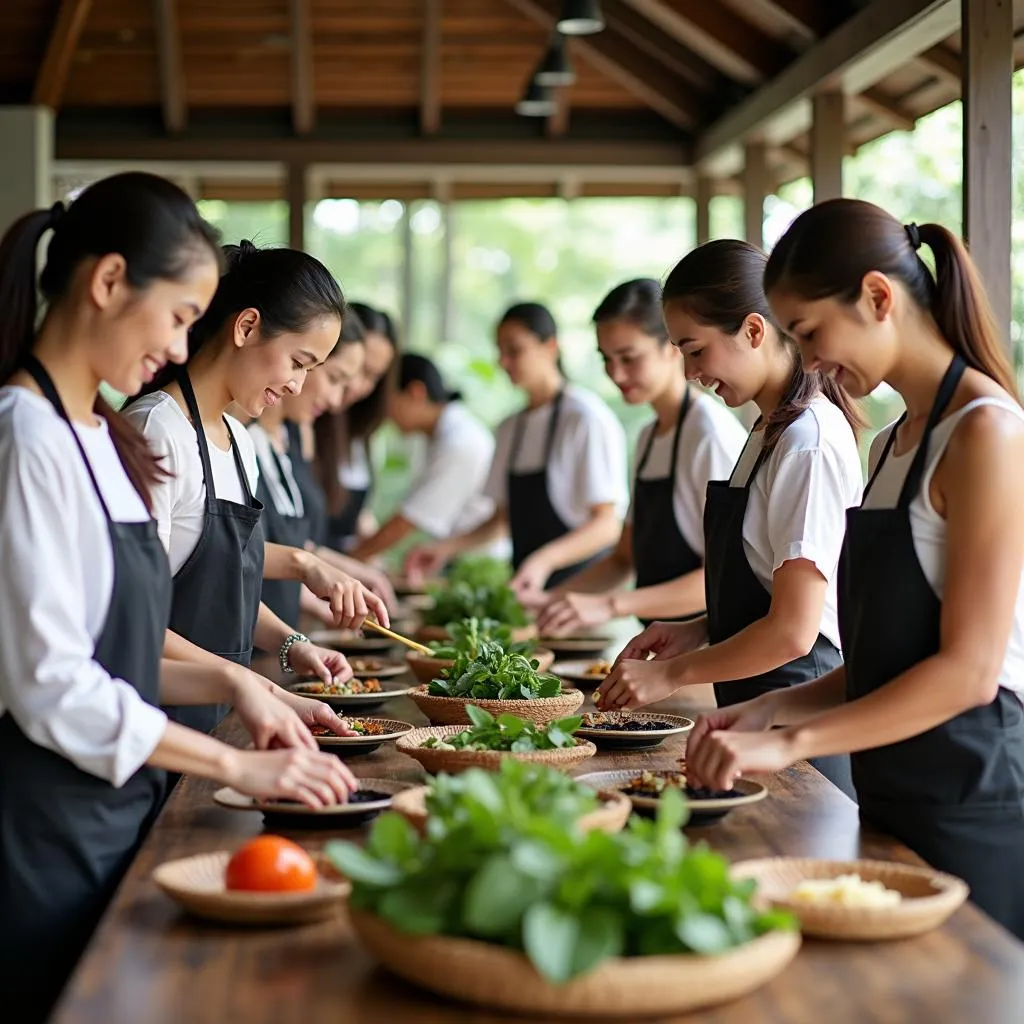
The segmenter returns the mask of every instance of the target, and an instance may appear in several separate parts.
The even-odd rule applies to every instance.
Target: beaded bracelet
[[[290,664],[290,652],[292,647],[297,643],[309,642],[309,639],[304,634],[296,632],[286,637],[281,646],[279,652],[279,660],[282,671],[288,674],[294,674],[294,670]]]

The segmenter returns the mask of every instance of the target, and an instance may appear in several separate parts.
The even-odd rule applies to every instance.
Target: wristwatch
[[[290,664],[290,652],[292,647],[297,643],[309,642],[308,637],[301,633],[296,632],[291,634],[285,638],[279,650],[279,660],[282,671],[287,674],[294,674],[294,670]]]

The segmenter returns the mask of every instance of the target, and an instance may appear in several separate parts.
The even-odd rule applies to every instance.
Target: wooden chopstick
[[[434,653],[431,648],[409,638],[403,636],[381,625],[370,618],[365,618],[363,624],[363,628],[367,628],[390,638],[412,649],[428,656],[432,657]]]

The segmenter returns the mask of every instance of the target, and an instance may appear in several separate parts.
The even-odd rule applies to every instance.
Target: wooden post
[[[842,92],[829,91],[816,94],[813,103],[813,123],[811,137],[811,165],[813,188],[813,199],[815,203],[830,199],[841,197],[843,192],[842,178],[845,147],[845,97]]]
[[[439,203],[443,233],[439,320],[439,342],[449,341],[453,322],[453,234],[456,220],[454,207],[450,201],[443,201]]]
[[[1012,80],[1014,41],[1012,0],[962,0],[963,190],[963,232],[985,284],[999,326],[1009,345],[1009,327],[1012,313],[1011,284],[1012,158]]]
[[[767,147],[763,141],[755,141],[747,144],[745,148],[745,163],[743,175],[745,237],[748,242],[759,247],[763,247],[764,200],[769,190],[768,182]]]
[[[293,249],[304,250],[305,246],[305,210],[307,199],[307,168],[305,164],[299,163],[288,164],[287,177],[287,196],[289,207],[289,247]]]
[[[411,224],[412,210],[412,200],[407,200],[404,204],[404,210],[402,220],[402,278],[401,297],[402,319],[401,330],[403,339],[407,344],[412,336],[412,323],[414,304],[415,270],[415,256],[414,235]]]
[[[705,174],[697,174],[695,199],[696,211],[696,244],[701,245],[711,239],[710,212],[710,205],[713,194],[712,179]]]

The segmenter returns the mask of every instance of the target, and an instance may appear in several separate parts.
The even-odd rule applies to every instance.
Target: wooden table
[[[234,848],[263,827],[261,814],[223,810],[211,802],[215,784],[189,778],[177,788],[124,881],[52,1019],[59,1024],[198,1024],[238,1021],[244,1024],[391,1024],[507,1024],[515,1019],[447,1002],[407,985],[380,968],[355,940],[344,915],[327,922],[298,928],[245,930],[208,924],[184,916],[150,881],[150,873],[160,862],[200,852]],[[913,941],[861,945],[806,940],[795,962],[777,980],[738,1002],[671,1021],[723,1024],[954,1024],[1009,1024],[1024,1021],[1024,946],[972,906],[965,906],[940,930]],[[811,768],[803,764],[768,780],[770,799],[735,811],[717,824],[687,830],[691,838],[704,840],[733,860],[776,854],[839,858],[864,856],[913,862],[917,859],[894,840],[860,829],[855,805]],[[417,778],[419,765],[387,744],[374,753],[348,762],[357,775]],[[581,771],[628,766],[672,767],[683,746],[677,741],[649,753],[594,757]],[[404,697],[386,706],[386,714],[419,723],[424,720]],[[334,833],[292,833],[309,849],[317,849]],[[230,718],[222,728],[225,737],[240,744],[246,735]],[[666,702],[665,711],[683,709],[683,702]]]

